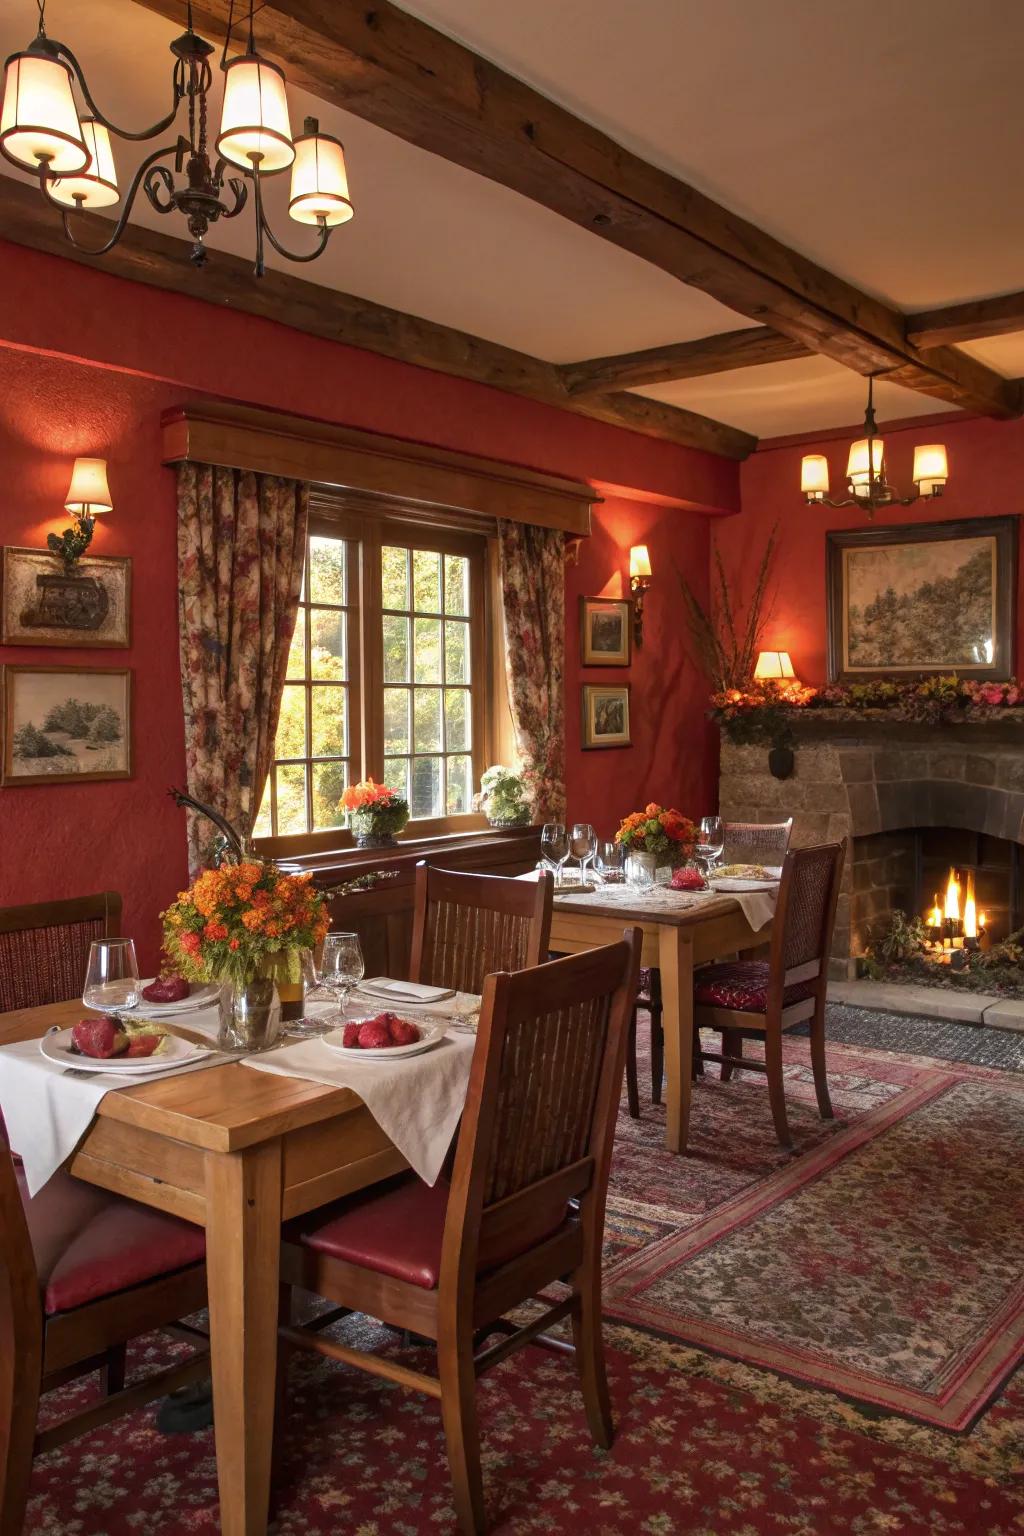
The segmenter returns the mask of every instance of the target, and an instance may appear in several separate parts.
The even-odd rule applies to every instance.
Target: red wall
[[[147,969],[157,962],[158,914],[186,878],[182,818],[164,792],[185,777],[178,663],[174,476],[159,463],[161,411],[205,395],[273,408],[440,445],[617,488],[596,516],[578,568],[568,573],[567,728],[569,811],[612,831],[620,815],[653,794],[692,812],[707,804],[713,782],[713,744],[702,718],[704,689],[682,656],[673,567],[706,576],[709,518],[664,501],[716,512],[738,507],[737,465],[290,330],[281,326],[138,285],[0,242],[0,543],[41,546],[48,531],[65,525],[61,510],[73,458],[80,453],[107,456],[115,511],[97,527],[96,551],[133,557],[133,643],[129,652],[0,648],[0,661],[130,666],[135,670],[135,778],[126,782],[0,789],[0,906],[114,887],[125,897],[125,930],[134,936]],[[629,544],[647,541],[657,582],[648,599],[647,642],[632,666],[633,748],[580,753],[577,596],[600,591],[627,569]],[[600,681],[611,673],[586,668],[586,678]]]
[[[778,524],[779,542],[773,584],[773,609],[763,637],[762,648],[789,650],[798,678],[813,685],[826,681],[825,534],[828,530],[871,526],[858,509],[837,510],[807,506],[800,496],[800,460],[804,453],[824,453],[828,457],[832,495],[842,495],[849,442],[861,432],[852,426],[846,435],[759,449],[741,466],[741,515],[715,523],[714,535],[728,572],[745,597],[749,592],[764,545],[773,524]],[[942,420],[894,432],[883,427],[889,480],[908,493],[912,488],[913,449],[918,443],[945,442],[949,457],[950,479],[943,498],[876,514],[875,523],[881,526],[1020,513],[1024,508],[1024,421],[998,422],[986,419]],[[1024,667],[1024,582],[1018,597],[1018,672]]]

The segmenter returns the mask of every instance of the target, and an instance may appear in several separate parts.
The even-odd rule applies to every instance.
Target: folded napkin
[[[403,1016],[410,1015],[414,1021],[421,1018],[436,1021],[451,1021],[456,1023],[473,1021],[479,1013],[482,999],[476,994],[457,992],[446,992],[439,1002],[415,1002],[394,997],[389,999],[392,1005],[392,1011],[397,1011]],[[345,1009],[345,1017],[365,1016],[369,1011],[377,1009],[381,999],[367,994],[361,986],[350,997]]]
[[[357,989],[363,995],[388,1001],[409,1003],[418,1002],[424,1004],[435,1003],[456,996],[453,989],[379,977],[364,980]]]
[[[94,1077],[58,1066],[41,1055],[37,1038],[0,1047],[0,1113],[6,1126],[10,1146],[22,1158],[29,1195],[35,1195],[75,1150],[92,1123],[101,1100],[108,1092],[219,1064],[228,1059],[215,1053],[186,1065],[121,1078],[109,1073]]]
[[[416,1055],[393,1059],[344,1057],[317,1039],[281,1047],[266,1055],[246,1058],[242,1064],[255,1070],[299,1078],[330,1087],[350,1089],[360,1097],[377,1123],[417,1173],[430,1186],[436,1182],[460,1120],[465,1101],[475,1041],[473,1035],[457,1034],[446,1037],[439,1045]]]

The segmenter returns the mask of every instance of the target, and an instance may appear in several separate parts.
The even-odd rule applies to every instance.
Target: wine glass
[[[602,841],[597,845],[594,866],[604,884],[623,884],[625,877],[625,850],[621,843],[613,841]]]
[[[541,850],[546,860],[555,867],[556,876],[555,881],[556,885],[561,884],[562,867],[568,858],[570,850],[569,840],[565,825],[557,822],[543,824],[541,839]]]
[[[725,842],[725,832],[723,820],[718,816],[706,816],[701,819],[698,852],[702,860],[706,860],[705,874],[712,872],[722,853]]]
[[[317,966],[314,951],[310,949],[302,949],[299,954],[304,1004],[316,999],[318,994],[322,1001],[330,996]],[[284,1023],[285,1034],[302,1038],[314,1038],[329,1032],[336,1026],[334,1016],[324,1012],[304,1015]]]
[[[135,1008],[140,998],[139,975],[134,943],[130,938],[116,937],[91,942],[83,993],[83,1001],[86,1006],[102,1011],[110,1011]]]
[[[586,865],[595,856],[597,845],[597,837],[593,826],[588,823],[575,823],[572,828],[570,841],[571,853],[579,862],[581,884],[586,883]]]
[[[332,1027],[336,1027],[343,1017],[348,997],[364,976],[364,961],[357,933],[339,932],[328,933],[325,939],[320,969],[320,983],[336,996],[338,1001],[338,1013],[331,1021]]]

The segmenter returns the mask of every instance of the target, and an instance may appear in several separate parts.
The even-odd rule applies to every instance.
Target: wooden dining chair
[[[205,1337],[179,1321],[206,1306],[205,1238],[204,1229],[99,1189],[60,1171],[29,1201],[23,1169],[15,1163],[4,1137],[0,1134],[0,1536],[21,1536],[33,1458],[210,1372],[207,1348],[125,1389],[126,1341],[172,1323],[176,1330],[205,1343]],[[93,1371],[100,1371],[101,1398],[83,1411],[37,1431],[39,1395]]]
[[[96,895],[0,909],[0,1012],[49,1004],[81,996],[91,941],[120,934],[122,902],[119,894],[107,891]]]
[[[819,1111],[823,1119],[834,1118],[827,1084],[825,1046],[825,1010],[829,959],[839,888],[848,841],[790,851],[785,856],[772,930],[769,959],[716,963],[698,969],[694,976],[694,1029],[722,1031],[723,1045],[720,1054],[702,1049],[703,1058],[721,1063],[723,1081],[728,1081],[736,1067],[766,1072],[770,1105],[778,1138],[785,1147],[793,1146],[786,1112],[782,1056],[783,1032],[809,1018],[811,1062]],[[764,1061],[743,1056],[744,1036],[764,1037]]]
[[[737,863],[754,863],[772,867],[781,866],[789,845],[793,823],[792,816],[784,822],[763,824],[724,821],[724,843],[721,862],[726,865]]]
[[[499,971],[514,971],[538,965],[548,957],[554,879],[549,871],[539,873],[536,882],[489,875],[459,873],[431,867],[427,861],[419,861],[416,870],[415,899],[410,975],[412,981],[480,995],[486,975]]]
[[[623,941],[515,973],[488,975],[451,1184],[442,1180],[432,1188],[411,1175],[302,1218],[287,1229],[281,1269],[284,1281],[437,1343],[438,1376],[421,1373],[393,1359],[348,1348],[310,1328],[282,1327],[284,1345],[308,1349],[440,1399],[460,1530],[484,1531],[484,1504],[475,1391],[476,1377],[526,1343],[540,1341],[576,1356],[589,1428],[598,1445],[610,1446],[613,1429],[601,1334],[601,1253],[607,1185],[629,1017],[637,984],[641,932],[627,929]],[[570,1292],[522,1327],[505,1320],[505,1314],[562,1278]],[[569,1316],[576,1348],[545,1337],[545,1330]],[[500,1342],[481,1347],[495,1333]]]

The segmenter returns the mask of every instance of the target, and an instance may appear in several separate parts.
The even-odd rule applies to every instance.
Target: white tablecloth
[[[11,1148],[22,1158],[29,1195],[35,1195],[75,1150],[94,1119],[99,1104],[105,1094],[180,1073],[198,1071],[229,1059],[218,1055],[210,1055],[191,1065],[129,1077],[103,1074],[94,1077],[58,1066],[41,1056],[38,1038],[0,1047],[0,1107]],[[174,1017],[181,1027],[215,1040],[219,1023],[217,1007]]]
[[[555,890],[555,901],[584,911],[616,907],[650,914],[653,921],[662,915],[696,909],[722,899],[733,899],[739,904],[751,929],[756,933],[773,919],[779,887],[766,891],[740,892],[690,892],[678,891],[668,886],[656,886],[641,892],[626,885],[606,885],[591,892],[575,893],[571,889]]]

